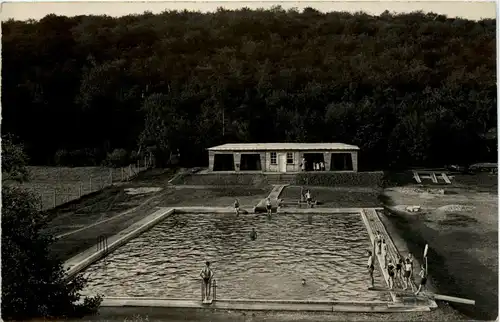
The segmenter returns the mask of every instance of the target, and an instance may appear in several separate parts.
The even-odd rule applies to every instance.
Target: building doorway
[[[331,156],[330,171],[353,171],[353,166],[351,153],[332,153]]]
[[[282,173],[286,172],[287,162],[287,158],[286,153],[279,153],[278,156],[278,160],[279,172],[283,172]]]
[[[262,170],[260,154],[241,154],[240,170],[243,171],[260,171]]]
[[[304,153],[303,155],[306,164],[305,171],[314,171],[314,164],[320,163],[323,162],[324,164],[324,154],[322,153]]]
[[[233,171],[235,170],[234,165],[234,156],[231,152],[231,154],[215,154],[214,157],[214,162],[213,171]]]

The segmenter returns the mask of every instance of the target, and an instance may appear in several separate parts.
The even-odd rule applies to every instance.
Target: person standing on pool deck
[[[308,206],[311,206],[312,202],[312,199],[311,194],[309,190],[307,190],[305,196],[306,194],[306,199]]]
[[[368,256],[367,267],[368,271],[371,281],[371,286],[373,289],[374,285],[374,279],[373,275],[374,269],[374,262],[373,258],[372,253],[371,251],[368,251]]]
[[[384,268],[388,267],[387,266],[387,245],[384,238],[383,240],[382,238],[381,251],[381,256],[382,254]]]
[[[374,247],[376,244],[377,254],[379,254],[381,253],[381,239],[382,239],[381,235],[379,231],[377,231],[375,238],[375,243]]]
[[[407,258],[409,259],[411,265],[411,269],[410,280],[412,283],[414,280],[414,272],[413,257],[412,253],[409,253]]]
[[[390,258],[387,266],[387,270],[389,277],[389,288],[392,290],[394,286],[394,285],[395,267]]]
[[[266,200],[266,205],[267,213],[270,217],[272,213],[272,206],[270,198],[268,197]]]
[[[396,264],[396,275],[400,280],[402,284],[403,286],[404,284],[404,279],[402,270],[404,262],[402,256],[400,255],[398,255],[398,260]]]
[[[203,281],[204,289],[203,295],[204,295],[203,301],[207,301],[208,300],[210,296],[211,286],[211,281],[214,275],[213,271],[210,268],[210,262],[206,260],[206,264],[205,266],[200,273],[200,277],[201,276]]]
[[[235,199],[234,206],[237,217],[238,216],[240,211],[240,207],[238,199]]]
[[[421,265],[421,270],[419,274],[421,278],[420,284],[417,291],[416,290],[415,295],[418,295],[425,287],[426,289],[427,276],[428,272],[427,271],[427,267],[424,267],[424,265]]]
[[[413,293],[415,291],[414,288],[411,278],[412,272],[412,265],[409,258],[406,258],[406,260],[404,266],[404,286],[403,290],[404,290],[408,289],[408,285],[410,285]]]

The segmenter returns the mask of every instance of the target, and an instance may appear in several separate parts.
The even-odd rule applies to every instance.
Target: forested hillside
[[[33,163],[44,164],[54,162],[56,155],[70,155],[84,163],[100,162],[107,152],[119,147],[131,151],[154,149],[157,159],[179,149],[182,163],[202,165],[208,163],[205,148],[228,142],[342,142],[361,146],[360,165],[362,169],[378,169],[390,166],[435,165],[451,162],[491,161],[496,155],[496,139],[489,142],[483,137],[489,129],[496,128],[496,85],[495,20],[471,21],[419,13],[375,17],[364,14],[334,13],[323,14],[311,9],[301,12],[276,9],[265,11],[219,11],[215,13],[170,12],[113,18],[104,16],[81,16],[72,18],[50,15],[38,22],[9,21],[2,23],[2,132],[14,133],[23,141]]]

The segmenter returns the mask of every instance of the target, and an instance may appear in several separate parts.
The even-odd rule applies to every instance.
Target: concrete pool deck
[[[428,311],[432,308],[438,308],[434,300],[420,300],[413,296],[397,296],[391,292],[392,301],[349,302],[329,301],[302,301],[256,300],[245,299],[241,300],[217,300],[210,305],[202,304],[200,300],[173,299],[136,297],[132,298],[124,297],[105,297],[102,306],[113,307],[133,306],[138,307],[204,308],[216,309],[253,310],[304,311],[345,312],[385,312],[389,313],[402,312]],[[235,213],[231,207],[165,207],[159,208],[149,216],[135,223],[119,233],[107,239],[108,249],[98,249],[96,245],[75,256],[64,263],[64,267],[67,271],[66,279],[70,279],[97,261],[126,243],[154,226],[170,215],[176,213],[224,214]],[[359,213],[365,225],[372,244],[374,239],[373,231],[377,230],[382,232],[388,244],[390,256],[396,256],[397,250],[377,213],[378,208],[345,208],[299,209],[289,208],[278,212],[278,214],[303,214],[307,213],[322,214],[346,214]],[[386,283],[388,278],[386,270],[382,267],[380,255],[378,261],[381,267]]]
[[[416,305],[400,304],[394,304],[390,302],[376,301],[365,302],[357,301],[294,301],[239,299],[222,299],[214,300],[211,305],[202,304],[200,300],[169,299],[157,298],[135,297],[109,297],[103,299],[101,307],[152,307],[175,308],[201,308],[220,309],[243,310],[274,311],[298,311],[321,312],[356,312],[387,313],[410,312],[426,312],[430,311],[429,306],[424,303],[417,303]]]

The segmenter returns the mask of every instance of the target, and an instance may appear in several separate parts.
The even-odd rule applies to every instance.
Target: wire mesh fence
[[[127,167],[117,168],[86,167],[78,168],[46,168],[42,171],[36,171],[29,182],[21,183],[13,183],[13,185],[19,186],[29,191],[39,198],[39,210],[47,210],[66,203],[80,198],[91,193],[96,192],[118,183],[127,181],[149,168],[151,163],[145,159],[144,162],[139,162],[136,164],[132,164]]]

